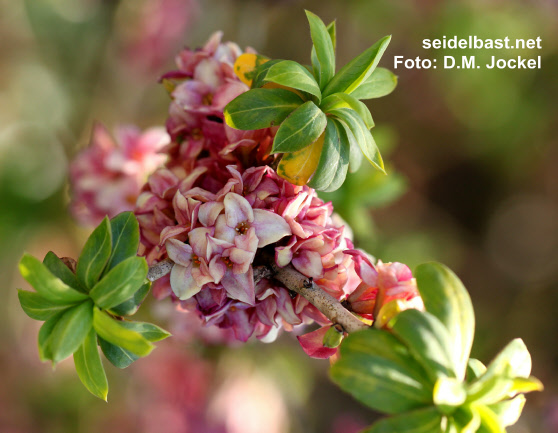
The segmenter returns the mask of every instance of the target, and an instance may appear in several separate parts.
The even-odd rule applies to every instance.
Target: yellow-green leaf
[[[97,345],[97,337],[94,330],[90,329],[82,344],[73,355],[76,371],[81,381],[84,385],[91,393],[107,402],[108,388],[108,383],[103,365],[99,353]]]

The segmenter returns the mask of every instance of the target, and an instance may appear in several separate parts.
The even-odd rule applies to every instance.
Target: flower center
[[[231,261],[229,257],[222,257],[222,259],[225,264],[228,268],[232,268],[233,266],[233,262]]]
[[[192,255],[192,260],[195,265],[199,266],[201,262],[198,256],[196,255]]]
[[[244,222],[240,222],[236,227],[235,230],[237,233],[238,234],[242,235],[246,234],[246,233],[250,227],[249,223],[246,221],[242,221]]]
[[[202,102],[203,105],[209,106],[212,104],[213,96],[210,92],[209,94],[207,94],[203,97]]]

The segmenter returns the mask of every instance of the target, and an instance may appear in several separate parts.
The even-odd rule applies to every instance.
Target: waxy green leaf
[[[480,416],[481,421],[480,426],[477,430],[477,433],[506,433],[504,426],[500,422],[497,416],[489,407],[481,405],[476,405],[475,409]]]
[[[441,376],[436,383],[433,390],[433,401],[440,411],[445,414],[450,415],[455,412],[455,409],[461,406],[465,401],[467,396],[465,386],[460,380],[450,377]]]
[[[316,170],[308,185],[316,190],[325,191],[333,191],[339,188],[345,179],[349,163],[349,144],[341,140],[339,131],[339,127],[334,119],[328,118],[327,123],[322,151],[318,165]]]
[[[437,317],[447,328],[451,337],[451,344],[450,349],[457,361],[456,375],[460,380],[464,379],[470,352],[474,336],[475,318],[469,294],[461,282],[453,272],[443,265],[438,263],[427,263],[418,266],[414,274],[417,281],[417,285],[427,311]]]
[[[72,288],[82,292],[86,292],[85,291],[79,282],[76,275],[66,265],[58,256],[51,251],[49,251],[45,256],[43,260],[43,264],[48,268],[50,272],[61,280],[67,285]]]
[[[397,76],[389,70],[385,68],[377,67],[370,76],[350,94],[357,99],[362,100],[378,98],[388,95],[394,90],[397,84]]]
[[[340,119],[333,118],[337,125],[340,136],[342,142],[348,143],[349,149],[349,164],[348,171],[352,173],[356,172],[360,167],[362,160],[363,155],[359,145],[357,142],[355,137],[348,125]]]
[[[340,70],[329,82],[322,93],[324,98],[332,94],[340,92],[350,94],[358,88],[372,74],[388,45],[392,36],[386,36],[352,60]]]
[[[112,240],[110,223],[108,217],[105,217],[99,225],[92,233],[88,239],[80,255],[76,269],[76,273],[79,280],[87,290],[90,290],[100,278],[107,263],[111,255]]]
[[[268,71],[271,67],[280,62],[285,61],[280,59],[273,59],[259,65],[254,71],[254,78],[252,82],[251,88],[254,89],[263,87],[267,82],[265,79]]]
[[[474,358],[470,358],[468,361],[466,375],[466,381],[469,383],[477,379],[485,373],[487,368],[482,362]]]
[[[501,402],[487,406],[495,413],[499,420],[501,425],[505,427],[515,424],[518,420],[521,414],[526,401],[526,399],[524,395],[521,394],[510,400],[505,400]]]
[[[95,307],[93,317],[93,325],[95,330],[101,338],[115,345],[127,350],[140,357],[148,355],[154,349],[154,345],[139,333],[127,328],[118,321],[111,317],[106,313]]]
[[[317,98],[318,104],[321,99],[321,92],[318,84],[313,76],[301,65],[293,61],[287,60],[283,60],[271,66],[267,71],[265,78],[265,82],[272,82],[277,84],[309,93]]]
[[[360,116],[354,110],[346,108],[339,108],[337,109],[332,109],[328,112],[335,116],[346,124],[351,131],[363,154],[374,167],[385,173],[383,161],[377,146],[369,130]]]
[[[144,322],[130,321],[123,321],[119,323],[125,327],[140,334],[150,342],[156,342],[167,338],[172,335],[165,330],[153,324]]]
[[[316,15],[306,10],[306,15],[309,22],[311,35],[316,56],[312,56],[312,62],[314,71],[314,75],[321,89],[325,88],[335,74],[335,53],[332,38],[325,25],[321,19]]]
[[[443,433],[442,426],[442,415],[434,408],[424,408],[383,419],[377,422],[369,428],[360,433]]]
[[[326,114],[332,109],[341,108],[349,108],[355,111],[361,118],[368,129],[374,128],[374,122],[370,112],[366,105],[351,95],[344,93],[335,93],[324,99],[320,107]]]
[[[456,364],[453,353],[451,351],[451,337],[447,329],[437,318],[428,312],[424,312],[414,309],[409,309],[400,313],[393,319],[392,332],[407,346],[414,357],[425,369],[430,378],[434,381],[442,377],[456,377]]]
[[[108,388],[108,384],[104,368],[98,351],[96,334],[94,330],[90,329],[82,344],[73,355],[76,371],[81,381],[84,385],[91,393],[107,402]]]
[[[127,367],[140,358],[140,357],[127,350],[113,344],[99,337],[99,343],[102,350],[105,356],[112,364],[118,368],[122,369]]]
[[[18,290],[18,297],[22,308],[29,317],[36,320],[44,321],[61,312],[69,308],[69,305],[61,304],[50,301],[37,293],[22,290]]]
[[[110,308],[111,312],[119,316],[127,316],[135,314],[145,299],[150,289],[152,283],[149,282],[142,285],[139,290],[136,291],[133,296],[128,299],[122,303],[114,307]]]
[[[109,309],[118,305],[133,296],[144,283],[148,271],[148,267],[145,258],[136,256],[128,258],[121,262],[112,269],[91,289],[90,294],[96,305],[103,309]]]
[[[50,348],[50,337],[56,325],[63,314],[63,312],[59,312],[59,313],[51,317],[43,323],[39,331],[38,336],[38,346],[39,358],[42,362],[53,359],[52,352]]]
[[[26,253],[22,258],[19,264],[19,269],[21,274],[42,297],[54,303],[66,305],[70,305],[88,298],[86,294],[77,291],[70,287],[61,280],[53,275],[44,264],[37,259]]]
[[[105,274],[117,265],[130,257],[136,256],[139,245],[139,224],[133,212],[123,212],[110,220],[112,245],[110,258],[103,274]]]
[[[301,105],[304,101],[295,93],[286,89],[276,88],[268,89],[253,89],[248,92],[241,94],[227,105],[224,110],[225,121],[230,127],[241,130],[254,130],[266,128],[275,125],[281,124],[290,113]]]
[[[481,421],[479,413],[472,407],[468,405],[465,405],[458,408],[453,414],[451,420],[455,426],[454,430],[449,430],[456,433],[476,433],[480,425]]]
[[[93,302],[89,300],[67,310],[60,318],[56,324],[49,339],[49,345],[52,355],[52,359],[55,364],[61,361],[74,353],[80,346],[91,329],[93,320]]]
[[[382,329],[372,328],[357,332],[352,333],[346,338],[341,347],[341,353],[342,357],[357,354],[376,356],[390,361],[407,371],[407,375],[414,380],[421,383],[427,389],[431,389],[434,383],[428,376],[425,369],[421,365],[411,354],[406,346],[396,337],[391,333]]]
[[[302,149],[316,141],[325,130],[327,123],[326,115],[311,101],[307,101],[294,111],[284,120],[276,134],[273,145],[272,153],[281,153],[294,152]]]

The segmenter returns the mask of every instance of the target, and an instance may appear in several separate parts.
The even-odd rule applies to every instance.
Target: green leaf
[[[341,357],[356,354],[375,356],[391,361],[402,369],[406,370],[406,375],[419,382],[427,389],[432,389],[434,382],[429,378],[424,369],[411,354],[406,346],[397,338],[392,333],[381,329],[372,328],[352,333],[345,339],[341,347]]]
[[[474,336],[475,321],[473,309],[469,295],[461,282],[454,273],[442,264],[432,262],[424,264],[418,266],[415,272],[418,288],[427,311],[437,317],[447,328],[451,337],[451,344],[450,349],[457,361],[457,379],[464,380],[468,360]]]
[[[286,89],[276,88],[269,89],[253,89],[240,95],[228,104],[224,110],[224,115],[227,125],[233,128],[241,130],[255,130],[281,124],[287,116],[301,105],[304,101],[295,93]]]
[[[53,275],[44,264],[29,254],[24,254],[19,264],[19,269],[21,274],[32,286],[40,295],[51,302],[65,305],[69,305],[87,299],[87,295],[79,292],[70,287],[61,280]]]
[[[354,135],[348,125],[344,122],[338,119],[333,118],[338,126],[338,130],[341,138],[341,142],[345,142],[349,144],[349,166],[348,170],[352,173],[356,172],[360,167],[362,160],[362,152],[358,143]]]
[[[339,92],[350,94],[358,88],[372,74],[388,45],[392,36],[386,36],[352,60],[339,71],[330,81],[322,92],[324,97]]]
[[[377,422],[372,426],[360,433],[442,433],[442,415],[434,408],[424,408],[383,419]]]
[[[284,61],[280,59],[273,59],[275,60],[270,60],[260,65],[255,69],[254,73],[254,77],[251,88],[251,89],[260,88],[266,84],[266,80],[265,80],[268,70],[273,66],[278,63]]]
[[[453,414],[453,421],[456,427],[457,433],[476,433],[480,425],[481,421],[479,413],[472,407],[467,405],[459,407]]]
[[[84,385],[91,393],[107,402],[108,388],[108,384],[104,368],[101,361],[97,346],[97,337],[94,330],[91,328],[82,344],[73,355],[76,371],[81,381]]]
[[[76,270],[77,277],[86,289],[90,290],[99,279],[110,257],[112,244],[110,222],[106,216],[96,229],[92,233],[88,239],[80,255]]]
[[[328,112],[333,115],[334,115],[345,123],[351,131],[362,152],[372,165],[384,173],[385,171],[383,161],[377,146],[369,130],[360,116],[354,110],[346,108],[339,108],[337,109],[332,109]]]
[[[485,373],[487,369],[485,365],[480,361],[473,358],[469,358],[467,366],[466,381],[469,383],[477,379]]]
[[[61,312],[70,307],[67,305],[62,305],[48,300],[37,293],[22,290],[18,290],[18,297],[22,308],[29,317],[36,320],[44,321]]]
[[[325,88],[335,74],[335,53],[332,38],[322,20],[316,15],[311,12],[306,10],[306,14],[310,27],[311,36],[316,55],[312,57],[312,62],[315,75],[321,89]]]
[[[103,309],[108,309],[116,306],[133,296],[144,283],[148,270],[147,261],[142,257],[134,256],[126,259],[117,265],[111,270],[91,289],[90,294],[91,298],[95,301],[95,304]]]
[[[435,381],[441,377],[456,377],[455,373],[456,363],[450,351],[451,345],[451,338],[448,331],[440,321],[432,314],[414,309],[409,309],[398,314],[393,320],[392,331],[407,347],[416,360],[425,368],[431,379]]]
[[[122,303],[114,307],[110,308],[111,312],[119,316],[127,316],[135,314],[145,299],[151,287],[151,283],[149,282],[141,286],[139,290],[130,298]]]
[[[317,190],[322,190],[328,187],[331,183],[337,171],[339,164],[345,163],[341,159],[341,144],[339,135],[337,128],[333,119],[328,118],[325,132],[324,141],[318,165],[314,174],[307,185]],[[347,162],[348,165],[348,157]]]
[[[130,321],[123,321],[119,323],[125,327],[142,335],[146,339],[151,342],[155,342],[163,340],[172,335],[165,330],[153,324],[144,322]]]
[[[46,255],[43,260],[43,264],[48,268],[50,272],[61,280],[67,285],[79,291],[85,292],[85,291],[79,282],[76,275],[70,270],[58,256],[51,251],[49,251]]]
[[[319,103],[321,99],[321,92],[318,84],[312,75],[301,65],[293,61],[288,60],[284,60],[273,65],[268,69],[265,77],[265,81],[274,83],[306,92],[317,97]]]
[[[461,406],[465,401],[467,396],[463,382],[460,381],[454,378],[446,377],[440,377],[436,383],[433,390],[433,399],[434,403],[442,413],[449,415],[453,413],[457,407]]]
[[[477,433],[506,433],[504,426],[500,422],[496,414],[489,408],[485,406],[481,405],[475,406],[475,410],[479,413],[481,421],[480,427],[477,429]]]
[[[105,356],[112,364],[118,368],[123,369],[127,367],[140,358],[140,357],[127,350],[108,342],[105,340],[99,337],[99,343],[102,350]]]
[[[108,342],[127,350],[141,357],[146,356],[154,349],[154,345],[139,333],[127,328],[118,321],[112,318],[104,312],[95,307],[93,317],[93,325],[99,336]]]
[[[91,328],[93,320],[93,312],[92,314],[93,302],[89,300],[69,309],[62,315],[54,328],[50,337],[49,345],[52,352],[52,359],[55,364],[61,361],[71,355],[80,347]]]
[[[525,344],[522,339],[517,338],[513,340],[501,351],[497,355],[489,364],[485,375],[498,375],[502,374],[506,371],[509,371],[509,377],[517,377],[528,378],[530,374],[532,366],[531,357],[529,352]]]
[[[385,68],[378,67],[373,72],[366,80],[351,93],[351,96],[355,97],[356,99],[363,100],[383,97],[391,93],[395,88],[397,84],[397,76],[389,70]]]
[[[350,95],[343,93],[337,93],[330,95],[322,101],[320,107],[325,113],[329,113],[329,110],[339,108],[349,108],[355,111],[361,118],[364,122],[367,128],[370,129],[374,126],[374,122],[367,106],[357,99]]]
[[[331,40],[334,52],[335,52],[336,48],[336,24],[335,20],[326,26],[328,27],[326,27]]]
[[[136,256],[139,245],[139,224],[133,212],[123,212],[110,220],[112,244],[112,251],[106,268],[104,271],[105,274],[127,258]]]
[[[283,153],[294,152],[302,149],[316,141],[325,130],[327,123],[326,115],[311,101],[307,101],[289,115],[282,123],[274,139],[272,153]]]
[[[38,346],[39,358],[42,362],[53,359],[52,352],[50,348],[50,337],[54,328],[63,314],[63,311],[47,319],[41,327],[38,334]]]
[[[362,403],[376,410],[390,414],[400,413],[432,404],[432,398],[431,391],[424,387],[422,383],[411,377],[409,370],[387,359],[381,357],[362,354],[352,354],[348,356],[342,356],[332,367],[330,371],[331,378],[341,389],[350,394]]]
[[[522,412],[526,399],[524,395],[521,394],[512,399],[507,400],[488,406],[491,410],[495,413],[499,420],[501,425],[505,427],[515,424],[518,420]]]

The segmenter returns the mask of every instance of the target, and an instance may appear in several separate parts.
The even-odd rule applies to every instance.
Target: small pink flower
[[[116,139],[112,137],[103,125],[97,123],[94,127],[89,147],[77,155],[70,167],[70,173],[72,188],[72,199],[70,209],[75,218],[85,224],[97,224],[106,215],[112,217],[121,212],[133,209],[141,188],[148,176],[165,162],[166,156],[160,153],[164,146],[168,144],[169,138],[163,128],[151,128],[143,132],[132,126],[122,126],[116,129]]]

